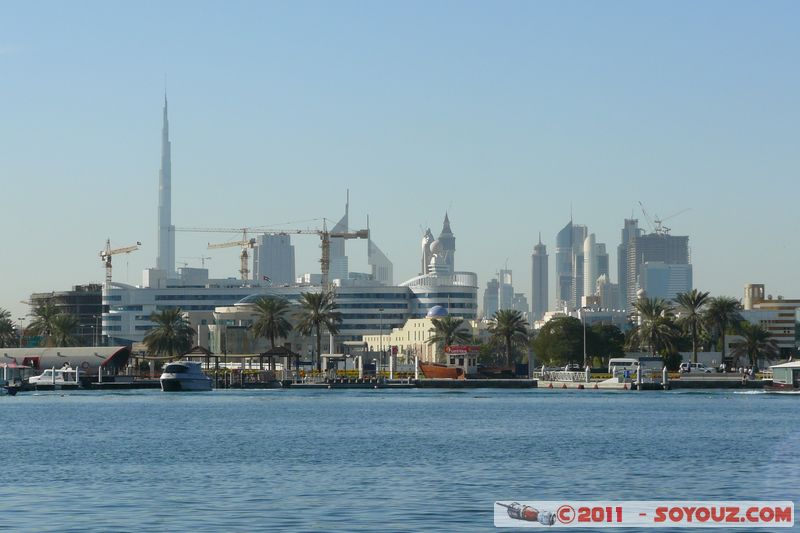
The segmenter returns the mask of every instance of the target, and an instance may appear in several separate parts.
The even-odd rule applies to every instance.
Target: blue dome
[[[438,305],[431,307],[426,316],[426,318],[440,318],[448,316],[448,311],[442,306]]]

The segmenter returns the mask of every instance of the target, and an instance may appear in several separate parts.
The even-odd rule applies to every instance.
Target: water
[[[317,531],[492,531],[494,500],[650,500],[655,499],[800,500],[798,396],[712,392],[620,392],[521,390],[355,390],[319,391],[275,390],[164,394],[159,391],[27,393],[0,398],[3,422],[4,475],[0,491],[0,530],[20,532]]]

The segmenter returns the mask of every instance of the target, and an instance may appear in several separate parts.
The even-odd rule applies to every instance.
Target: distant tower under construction
[[[156,268],[165,272],[168,278],[175,277],[175,236],[174,227],[171,222],[171,143],[169,139],[169,132],[167,99],[166,92],[164,98],[163,117],[161,167],[159,173],[158,234],[158,252],[156,264]]]

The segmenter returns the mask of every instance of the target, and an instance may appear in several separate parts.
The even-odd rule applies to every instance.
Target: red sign
[[[480,347],[476,345],[452,345],[445,347],[445,352],[449,354],[457,355],[462,354],[466,354],[479,353]]]

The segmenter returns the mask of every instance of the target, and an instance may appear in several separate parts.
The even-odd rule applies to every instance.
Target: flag
[[[264,275],[262,277],[264,281],[265,281],[270,285],[272,284],[271,280],[268,276]]]

